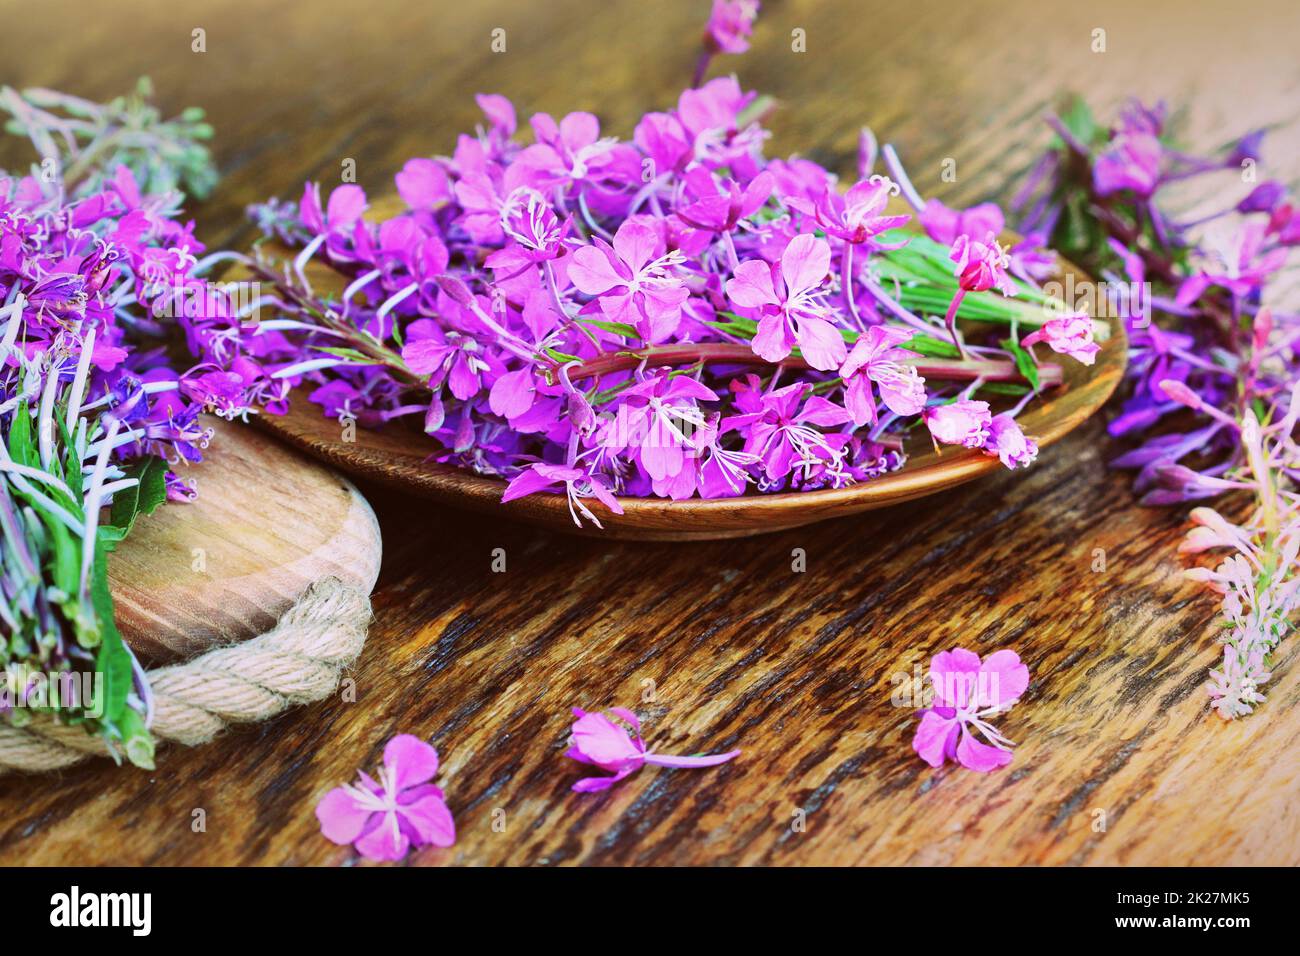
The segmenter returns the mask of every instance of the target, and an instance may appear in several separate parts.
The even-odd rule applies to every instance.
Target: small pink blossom
[[[1158,184],[1163,150],[1157,136],[1144,132],[1127,132],[1117,135],[1105,151],[1098,156],[1094,166],[1094,183],[1098,195],[1107,196],[1126,189],[1143,198],[1149,197]]]
[[[635,327],[644,340],[651,342],[661,341],[674,333],[681,318],[682,303],[689,297],[689,291],[674,270],[684,259],[680,251],[665,252],[655,231],[645,224],[630,220],[624,223],[615,234],[612,245],[598,238],[575,252],[568,272],[570,280],[581,292],[595,296],[606,319]]]
[[[1016,653],[1006,649],[995,652],[982,662],[980,656],[972,651],[959,648],[937,654],[932,660],[929,676],[934,695],[932,706],[923,711],[912,742],[913,748],[930,767],[939,768],[950,758],[971,770],[988,772],[1011,763],[1013,743],[986,722],[986,718],[1010,709],[1028,687],[1029,672]],[[971,732],[976,729],[989,743],[981,743]]]
[[[640,722],[634,713],[624,708],[611,708],[608,714],[590,713],[576,707],[571,710],[576,719],[571,728],[570,747],[565,756],[585,764],[593,765],[614,775],[583,778],[571,786],[575,792],[592,792],[606,789],[648,764],[680,768],[700,768],[718,765],[733,759],[740,754],[739,750],[709,756],[665,756],[648,752],[640,735]]]
[[[759,0],[714,0],[711,14],[706,26],[706,42],[720,53],[737,54],[746,52],[749,48],[749,38],[759,11]]]
[[[926,397],[924,382],[914,367],[905,363],[911,353],[899,347],[914,336],[910,330],[894,327],[872,326],[861,335],[841,367],[840,376],[846,381],[845,404],[856,426],[877,422],[877,412],[872,390],[872,382],[879,388],[882,402],[894,413],[901,416],[910,416],[919,413],[925,405]]]
[[[1007,251],[998,241],[994,233],[990,230],[982,241],[974,239],[965,234],[958,235],[952,245],[950,257],[955,264],[954,273],[963,292],[983,292],[996,288],[1005,295],[1014,295],[1015,288],[1006,271],[1010,263]]]
[[[607,486],[604,477],[591,474],[578,468],[546,463],[534,463],[522,471],[508,483],[501,500],[503,504],[534,493],[553,490],[555,485],[563,485],[568,500],[570,513],[576,526],[581,527],[580,515],[593,522],[597,528],[602,528],[600,522],[583,500],[589,498],[596,498],[614,514],[623,515],[623,510],[617,499]]]
[[[819,298],[830,268],[830,248],[826,241],[809,234],[795,236],[784,251],[779,268],[757,259],[742,262],[726,285],[727,296],[739,307],[759,310],[758,330],[752,342],[753,352],[770,363],[786,358],[797,345],[809,365],[816,369],[829,370],[838,367],[847,355],[847,347],[838,329],[825,317],[827,310]]]
[[[1007,468],[1013,469],[1031,464],[1036,458],[1039,450],[1037,444],[1031,439],[1026,437],[1013,417],[1009,414],[1000,414],[991,420],[988,430],[988,436],[984,444],[985,453],[999,458]]]
[[[430,782],[438,771],[438,756],[435,748],[413,735],[403,734],[392,738],[384,748],[383,764],[376,781],[363,771],[358,771],[359,781],[330,790],[317,805],[316,812],[323,836],[339,845],[351,844],[364,858],[380,861],[395,861],[404,858],[411,846],[450,847],[455,841],[454,822],[441,789]]]
[[[859,181],[842,196],[836,190],[828,187],[815,205],[795,200],[791,205],[804,211],[811,210],[817,221],[828,234],[855,245],[871,242],[879,234],[906,224],[911,219],[909,215],[885,215],[889,197],[899,189],[891,180],[877,175]]]
[[[991,417],[988,402],[963,398],[951,403],[926,407],[922,412],[923,418],[935,442],[982,449],[988,439]]]
[[[1045,342],[1055,352],[1068,355],[1085,365],[1093,365],[1100,348],[1094,341],[1092,321],[1086,313],[1079,312],[1065,314],[1048,320],[1039,328],[1022,339],[1021,346],[1027,349],[1039,342]]]

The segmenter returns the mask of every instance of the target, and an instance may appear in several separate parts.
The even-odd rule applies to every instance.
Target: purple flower
[[[964,233],[957,236],[952,245],[950,259],[955,263],[954,274],[958,278],[960,289],[969,292],[983,292],[996,288],[1005,295],[1014,295],[1015,289],[1006,272],[1010,262],[1005,248],[1000,245],[995,234],[989,231],[983,241],[973,239]]]
[[[884,215],[891,193],[899,188],[886,178],[877,176],[859,181],[842,196],[828,188],[822,195],[814,209],[815,218],[828,234],[855,245],[869,242],[881,233],[902,226],[910,220],[910,215]]]
[[[1097,193],[1102,196],[1109,196],[1124,190],[1130,190],[1139,197],[1148,198],[1158,185],[1162,154],[1162,147],[1157,137],[1149,133],[1120,133],[1097,158],[1094,165],[1094,182]]]
[[[987,402],[963,398],[946,404],[928,406],[922,411],[923,418],[934,440],[939,443],[959,445],[974,448],[982,448],[988,440],[992,420]]]
[[[661,755],[648,751],[640,735],[641,723],[632,711],[619,707],[611,708],[609,714],[589,713],[574,706],[572,713],[576,719],[571,728],[570,746],[564,756],[582,763],[595,766],[614,775],[583,778],[572,785],[574,792],[594,792],[607,789],[647,764],[678,768],[699,768],[715,766],[729,761],[740,755],[739,749],[718,755],[677,757]]]
[[[809,383],[797,383],[754,397],[752,390],[747,400],[737,404],[748,411],[722,420],[722,428],[738,428],[748,433],[744,450],[760,463],[768,480],[777,483],[800,467],[807,476],[813,468],[829,467],[833,474],[843,474],[843,453],[815,426],[832,427],[846,423],[851,418],[846,410],[819,396],[810,395],[812,387]]]
[[[449,848],[455,841],[454,822],[441,789],[430,782],[438,771],[438,754],[433,747],[413,735],[403,734],[390,739],[384,750],[383,763],[377,781],[361,770],[357,784],[344,785],[329,791],[316,806],[316,814],[324,837],[339,845],[352,844],[363,857],[378,861],[395,861],[403,859],[411,847],[430,845]]]
[[[568,500],[570,513],[576,526],[581,527],[580,514],[601,528],[600,522],[586,505],[583,499],[594,498],[602,503],[614,514],[623,514],[623,510],[600,476],[593,475],[576,468],[535,462],[510,481],[502,497],[504,503],[535,493],[553,490],[558,484],[563,486]]]
[[[940,243],[951,246],[960,235],[973,239],[991,234],[996,236],[1005,230],[1005,221],[1002,211],[995,203],[983,203],[961,211],[950,208],[938,200],[932,199],[927,202],[919,217],[920,221],[930,238]]]
[[[813,368],[828,370],[837,368],[847,355],[846,343],[837,328],[824,317],[829,312],[819,298],[830,269],[830,248],[826,241],[805,233],[794,238],[785,249],[778,267],[759,260],[743,262],[726,285],[727,295],[737,306],[759,311],[758,331],[752,342],[753,352],[771,363],[783,359],[797,346],[805,359]]]
[[[1012,469],[1029,465],[1037,458],[1038,446],[1034,441],[1026,437],[1013,417],[1009,414],[1001,414],[992,418],[988,428],[988,435],[983,446],[985,453],[998,457],[1007,468]]]
[[[684,178],[689,192],[695,197],[693,201],[677,210],[677,217],[692,227],[717,233],[729,232],[735,229],[740,220],[747,218],[765,204],[775,188],[775,180],[769,172],[761,173],[743,188],[730,178],[721,183],[706,167],[698,166],[687,172]]]
[[[931,663],[929,678],[934,695],[933,706],[923,711],[912,742],[913,749],[930,767],[939,768],[950,758],[971,770],[988,772],[1007,765],[1012,761],[1011,743],[987,722],[987,718],[1010,709],[1028,687],[1029,671],[1014,651],[1003,649],[992,654],[982,662],[979,654],[959,648],[936,654]],[[971,731],[978,731],[989,743],[981,743]]]

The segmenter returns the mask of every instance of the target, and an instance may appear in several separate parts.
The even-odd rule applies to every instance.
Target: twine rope
[[[334,693],[345,669],[355,661],[363,648],[372,611],[367,593],[332,578],[314,584],[269,632],[238,644],[215,648],[189,661],[148,671],[155,707],[151,731],[156,739],[193,747],[208,742],[230,725],[266,720],[293,706],[320,700]],[[47,717],[21,728],[0,725],[0,773],[50,771],[68,767],[94,756],[108,756],[106,744],[77,726],[62,725]]]

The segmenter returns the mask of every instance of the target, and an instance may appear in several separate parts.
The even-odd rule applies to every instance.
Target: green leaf
[[[954,343],[923,334],[917,334],[910,340],[902,344],[902,348],[925,356],[947,358],[960,358],[960,353]]]
[[[1060,119],[1068,131],[1084,144],[1091,144],[1102,131],[1097,122],[1087,102],[1081,97],[1075,96],[1071,101],[1067,109],[1060,114]]]
[[[127,707],[127,698],[132,686],[132,660],[115,625],[112,599],[108,585],[107,564],[108,544],[103,540],[97,538],[90,591],[92,605],[100,624],[101,639],[96,658],[96,671],[104,675],[104,705],[101,719],[105,724],[117,726]]]
[[[30,413],[26,402],[22,402],[12,414],[8,437],[8,452],[15,462],[21,465],[39,467],[39,453],[33,441],[33,435]]]
[[[363,365],[373,365],[380,364],[376,359],[355,349],[343,347],[330,347],[318,346],[314,349],[319,352],[343,359],[350,362]]]
[[[561,363],[565,363],[581,361],[579,357],[565,353],[553,348],[548,348],[545,352],[555,361]]]
[[[1014,358],[1016,367],[1020,373],[1030,384],[1034,391],[1039,391],[1040,381],[1038,369],[1032,355],[1012,339],[1006,339],[1001,342],[1003,348],[1010,352]]]
[[[110,519],[112,528],[101,529],[107,533],[106,540],[111,544],[124,538],[131,530],[137,517],[141,514],[151,514],[166,501],[166,481],[167,465],[160,457],[152,456],[139,462],[127,469],[127,476],[137,478],[137,484],[114,495]]]
[[[586,324],[626,338],[640,339],[640,334],[631,324],[602,320],[584,318],[579,320]]]

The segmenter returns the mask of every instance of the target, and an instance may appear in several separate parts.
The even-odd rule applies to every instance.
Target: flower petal
[[[942,766],[951,740],[957,735],[959,725],[955,718],[945,718],[931,710],[924,713],[913,737],[912,746],[914,750],[926,763],[935,768]]]
[[[434,747],[414,735],[400,734],[391,739],[385,747],[383,762],[397,791],[431,780],[437,772],[439,763],[437,751]]]
[[[1012,752],[979,742],[964,725],[961,730],[961,737],[956,749],[957,761],[969,769],[979,772],[989,772],[1009,764],[1013,758]]]
[[[321,833],[327,839],[339,845],[347,845],[353,843],[363,832],[373,813],[359,804],[351,792],[345,788],[339,787],[328,792],[316,806],[315,812],[321,827]]]
[[[429,844],[440,847],[448,847],[455,843],[455,826],[453,817],[442,798],[435,796],[429,796],[409,804],[403,805],[398,811],[404,819],[416,832],[418,845]]]

